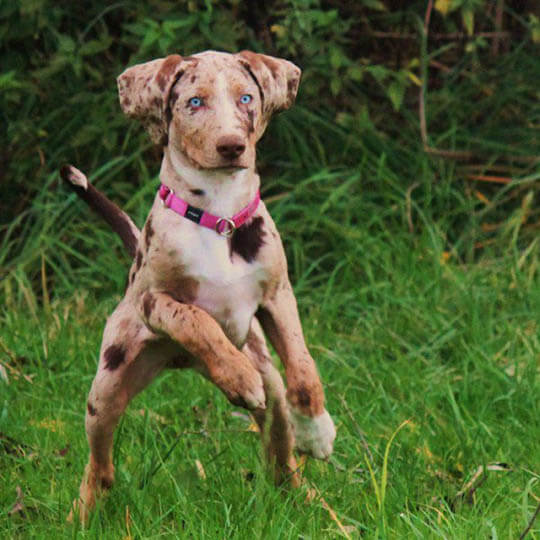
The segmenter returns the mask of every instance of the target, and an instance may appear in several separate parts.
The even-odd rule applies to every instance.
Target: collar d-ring
[[[228,218],[220,217],[216,223],[215,230],[221,235],[230,239],[234,233],[236,229],[236,224],[232,219]],[[222,224],[227,224],[222,230],[221,227]]]

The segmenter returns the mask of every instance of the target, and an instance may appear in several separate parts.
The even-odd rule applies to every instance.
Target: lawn
[[[103,538],[184,536],[198,538],[287,538],[378,537],[516,538],[525,528],[538,502],[540,461],[539,392],[538,380],[540,291],[537,249],[513,250],[509,231],[507,255],[486,253],[469,263],[445,248],[442,217],[438,223],[417,208],[414,220],[423,220],[422,231],[411,236],[407,228],[393,225],[407,208],[406,200],[378,208],[369,195],[351,197],[362,182],[324,171],[300,182],[269,205],[283,232],[293,267],[299,271],[295,281],[305,332],[325,383],[328,405],[339,429],[334,454],[328,463],[306,460],[304,472],[306,485],[294,493],[274,488],[262,465],[258,438],[245,411],[232,408],[215,388],[192,372],[168,372],[132,402],[117,434],[114,455],[118,481],[82,536]],[[125,256],[109,260],[108,279],[116,291],[98,298],[90,287],[74,288],[71,295],[38,303],[21,278],[7,281],[6,305],[2,313],[1,357],[2,364],[0,428],[2,481],[0,535],[5,538],[48,537],[83,534],[64,522],[88,455],[83,426],[85,398],[94,373],[103,322],[118,300],[127,265]],[[310,248],[316,253],[322,238],[334,248],[315,259],[309,258]],[[113,253],[117,244],[103,226],[103,249]],[[313,246],[301,244],[295,238],[312,236]],[[97,259],[95,271],[97,277],[106,263]],[[342,217],[339,223],[331,222],[336,212]],[[82,213],[85,207],[70,201]]]
[[[261,147],[262,195],[282,234],[306,337],[324,382],[328,409],[338,427],[334,453],[327,463],[306,459],[303,465],[304,486],[295,491],[274,487],[263,463],[259,438],[246,411],[232,407],[214,387],[193,372],[167,372],[132,402],[115,436],[116,483],[93,516],[86,530],[65,520],[76,495],[88,452],[84,429],[86,395],[94,375],[103,325],[121,296],[130,262],[118,239],[58,180],[57,167],[72,156],[69,138],[80,124],[93,125],[89,112],[100,100],[71,103],[72,124],[48,136],[46,132],[57,112],[46,112],[37,127],[49,137],[47,161],[15,218],[0,228],[0,538],[217,538],[221,539],[432,538],[540,538],[540,519],[534,519],[540,500],[540,290],[538,125],[540,62],[527,43],[518,45],[481,70],[471,57],[440,79],[438,87],[425,95],[430,152],[422,144],[415,93],[399,113],[373,103],[355,116],[300,105],[275,119]],[[126,131],[125,139],[89,148],[90,179],[142,224],[158,184],[156,158],[133,126],[121,123],[115,97],[109,91],[101,113],[114,102],[115,134]]]

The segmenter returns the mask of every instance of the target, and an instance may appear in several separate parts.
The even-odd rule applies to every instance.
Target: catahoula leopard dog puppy
[[[163,159],[160,172],[161,187],[141,233],[127,215],[91,186],[81,172],[66,166],[62,175],[74,185],[76,191],[104,216],[122,237],[134,260],[130,270],[126,294],[106,323],[97,372],[87,401],[86,426],[90,453],[77,504],[81,519],[85,522],[99,492],[113,483],[114,473],[111,455],[114,430],[130,399],[144,388],[165,368],[194,368],[218,386],[232,403],[251,409],[266,436],[267,456],[276,468],[276,479],[288,478],[297,483],[293,446],[322,460],[331,454],[336,429],[325,407],[323,390],[315,364],[305,344],[281,239],[263,202],[258,199],[260,180],[255,169],[255,147],[273,113],[290,107],[295,99],[301,71],[289,61],[246,51],[236,54],[208,51],[188,57],[174,55],[130,67],[117,78],[121,107],[126,114],[143,122],[154,142],[163,145]],[[287,391],[266,347],[265,333],[285,366]]]

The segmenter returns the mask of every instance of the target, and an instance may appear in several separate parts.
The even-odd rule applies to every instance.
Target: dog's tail
[[[128,215],[102,193],[90,184],[86,176],[81,171],[70,165],[64,165],[60,170],[60,174],[62,178],[76,194],[86,202],[99,216],[103,218],[120,237],[131,257],[135,257],[137,247],[140,235],[140,231]]]

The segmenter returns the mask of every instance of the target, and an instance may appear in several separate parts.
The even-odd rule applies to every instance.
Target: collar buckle
[[[174,191],[170,188],[168,186],[162,185],[159,190],[159,194],[163,207],[167,208],[169,207],[168,202],[169,196],[172,194],[174,197]]]

